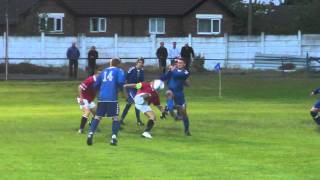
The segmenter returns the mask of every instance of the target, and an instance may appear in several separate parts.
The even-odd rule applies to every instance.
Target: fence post
[[[43,32],[41,32],[41,41],[40,48],[40,52],[42,59],[44,57],[45,47],[45,33]]]
[[[192,46],[192,34],[190,32],[188,35],[188,40],[189,46],[193,47]]]
[[[5,53],[6,49],[5,51],[6,44],[5,46],[6,42],[5,41],[6,33],[5,31],[3,34],[3,42],[2,40],[3,44],[3,58],[5,57]]]
[[[261,49],[260,51],[263,55],[265,52],[265,33],[263,32],[261,32],[261,48],[260,46]]]
[[[155,43],[157,43],[156,36],[155,34],[151,34],[150,37],[151,47],[150,45],[151,48],[150,57],[155,57],[156,49],[157,44]]]
[[[299,50],[298,55],[301,56],[302,56],[302,37],[301,30],[299,30],[298,33],[298,52]]]
[[[228,61],[229,53],[228,55],[229,47],[229,38],[228,33],[226,33],[224,34],[224,38],[225,52],[225,62],[224,65],[226,69],[228,66]]]
[[[116,32],[114,35],[114,57],[118,57],[118,35]]]

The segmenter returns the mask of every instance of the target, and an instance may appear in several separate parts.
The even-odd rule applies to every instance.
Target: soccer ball
[[[157,79],[153,81],[153,88],[157,91],[159,91],[163,89],[164,88],[164,84],[163,81],[162,81],[158,79]]]

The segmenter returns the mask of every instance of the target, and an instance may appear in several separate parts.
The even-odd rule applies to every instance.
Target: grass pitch
[[[158,120],[153,131],[154,139],[150,140],[141,138],[142,129],[136,126],[133,107],[129,112],[124,130],[120,132],[119,143],[117,147],[109,146],[111,123],[110,119],[104,119],[100,126],[101,132],[97,133],[92,147],[86,146],[86,135],[79,135],[76,131],[80,122],[81,113],[75,100],[78,82],[68,82],[18,81],[0,82],[0,145],[0,179],[163,179],[301,179],[317,179],[320,165],[319,151],[320,147],[320,131],[310,117],[309,110],[315,101],[316,97],[309,97],[309,92],[319,85],[316,79],[297,77],[259,78],[247,75],[223,75],[223,98],[218,98],[218,83],[217,76],[212,74],[207,75],[193,75],[191,81],[192,86],[186,89],[186,97],[190,119],[191,137],[184,137],[182,122],[176,122],[172,119]],[[123,110],[125,100],[121,99],[120,103]]]

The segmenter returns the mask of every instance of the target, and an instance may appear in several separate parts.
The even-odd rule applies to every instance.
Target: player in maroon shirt
[[[154,125],[154,121],[156,120],[156,116],[154,111],[151,109],[150,104],[152,104],[157,107],[161,112],[165,112],[164,108],[160,105],[160,100],[158,92],[159,91],[164,88],[164,83],[160,80],[156,80],[149,82],[145,82],[134,84],[127,84],[123,86],[126,88],[135,88],[137,89],[137,93],[135,97],[134,96],[135,107],[145,114],[148,118],[149,120],[147,124],[147,126],[142,135],[143,137],[148,138],[152,138],[150,132]]]
[[[93,118],[95,114],[96,103],[95,105],[94,100],[94,99],[96,95],[96,91],[93,87],[94,82],[95,82],[97,77],[101,71],[96,71],[96,73],[94,75],[90,76],[86,79],[80,84],[78,89],[79,93],[79,98],[78,96],[77,100],[80,106],[80,109],[82,109],[83,113],[81,120],[80,127],[78,132],[81,134],[82,134],[85,126],[87,122],[89,116],[91,113]]]

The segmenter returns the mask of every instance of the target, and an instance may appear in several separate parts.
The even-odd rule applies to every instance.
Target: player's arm
[[[83,89],[81,83],[78,87],[79,101],[79,102],[81,105],[85,103],[83,103],[83,98],[82,93],[83,95]]]
[[[136,88],[137,84],[133,83],[131,84],[124,84],[124,86],[123,87],[127,89],[132,88]]]

